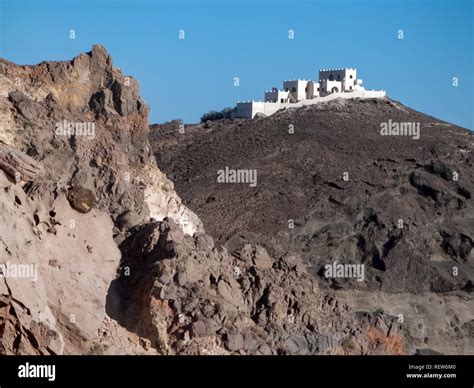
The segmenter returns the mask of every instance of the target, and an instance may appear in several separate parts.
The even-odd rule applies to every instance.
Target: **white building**
[[[290,96],[291,102],[297,102],[306,99],[307,87],[308,81],[306,80],[302,80],[299,79],[295,80],[291,80],[283,81],[283,88],[285,91],[290,93]]]
[[[289,102],[289,97],[290,99],[289,92],[287,91],[281,91],[276,88],[272,88],[272,90],[270,91],[266,91],[265,94],[265,102],[272,102],[277,103],[275,102],[285,103]]]
[[[337,98],[383,98],[386,94],[384,90],[377,91],[373,90],[369,91],[362,87],[362,80],[357,78],[356,69],[348,68],[341,69],[323,69],[319,71],[319,82],[315,82],[311,80],[302,80],[300,79],[283,81],[283,90],[274,89],[265,92],[264,101],[257,101],[237,102],[236,111],[233,117],[252,118],[258,113],[268,116],[273,114],[279,110],[284,108],[304,106],[331,100]]]
[[[323,94],[327,94],[336,92],[349,92],[362,89],[362,80],[358,79],[357,80],[356,69],[349,68],[345,68],[341,69],[326,70],[324,69],[319,71],[319,78],[321,86],[321,90]]]

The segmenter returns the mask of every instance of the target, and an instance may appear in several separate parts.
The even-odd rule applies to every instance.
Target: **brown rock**
[[[0,143],[0,168],[10,175],[13,179],[27,182],[36,180],[40,178],[44,175],[44,168],[42,164],[36,161],[28,155],[1,142]]]
[[[264,270],[268,270],[272,268],[273,262],[272,258],[267,253],[266,249],[261,246],[257,246],[255,250],[254,257],[254,265],[258,268],[256,269]]]
[[[81,186],[76,186],[70,189],[68,193],[67,198],[70,204],[73,208],[81,213],[86,213],[90,212],[96,203],[96,199],[95,195],[93,191],[88,189]]]
[[[206,251],[212,250],[214,247],[214,241],[211,236],[204,233],[202,233],[195,236],[196,241],[196,245],[199,250]]]
[[[236,351],[243,349],[244,345],[244,338],[242,334],[238,332],[232,332],[234,333],[227,334],[225,344],[228,350],[235,352]]]
[[[194,337],[202,337],[206,335],[206,326],[204,322],[200,320],[192,323],[192,333]]]

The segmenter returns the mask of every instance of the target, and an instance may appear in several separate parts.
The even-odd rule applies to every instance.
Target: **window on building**
[[[353,77],[353,75],[350,75],[350,79],[354,78]]]
[[[281,103],[285,102],[284,101],[283,97],[282,99],[281,97]]]
[[[330,75],[329,76],[329,80],[332,81],[334,80],[334,78],[332,74]]]
[[[337,76],[337,80],[340,80],[340,75],[338,74]]]
[[[292,90],[292,92],[296,92],[296,87],[293,87]]]

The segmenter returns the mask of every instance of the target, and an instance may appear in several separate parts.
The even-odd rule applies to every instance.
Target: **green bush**
[[[220,111],[210,111],[202,115],[201,120],[201,122],[221,120],[224,119],[228,119],[232,118],[232,113],[234,109],[229,107],[227,107]]]

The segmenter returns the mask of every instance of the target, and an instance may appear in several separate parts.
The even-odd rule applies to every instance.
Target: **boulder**
[[[76,210],[81,213],[87,213],[91,211],[95,205],[97,200],[95,195],[93,191],[84,187],[80,186],[75,186],[68,191],[67,198],[71,206]]]

